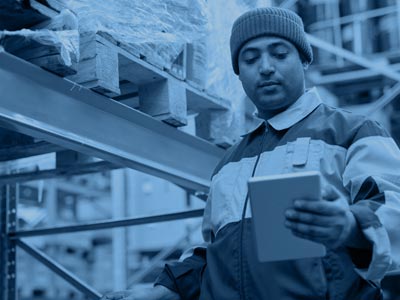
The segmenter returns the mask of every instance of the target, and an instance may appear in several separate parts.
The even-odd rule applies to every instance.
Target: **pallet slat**
[[[118,65],[118,54],[110,47],[97,40],[95,35],[88,35],[80,37],[80,61],[77,67],[77,74],[67,77],[71,80],[84,86],[107,96],[112,97],[120,95],[119,83],[118,72],[119,74]]]
[[[186,93],[184,85],[180,82],[172,78],[171,78],[139,86],[139,102],[141,111],[142,111],[176,127],[187,125],[187,118]]]

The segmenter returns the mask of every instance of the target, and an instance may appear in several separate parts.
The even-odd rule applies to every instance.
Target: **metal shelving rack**
[[[400,37],[399,25],[400,19],[400,0],[366,1],[362,0],[350,1],[339,0],[325,1],[311,1],[298,2],[299,12],[303,15],[308,33],[315,50],[315,60],[308,72],[308,81],[314,85],[321,86],[325,88],[337,98],[339,105],[354,108],[358,107],[357,111],[369,115],[381,113],[381,121],[390,127],[391,134],[398,144],[400,140],[399,94],[400,90],[399,79],[400,53],[399,49]]]
[[[142,113],[79,86],[72,82],[54,75],[0,50],[0,93],[2,97],[0,108],[0,126],[5,128],[43,140],[42,146],[32,153],[42,153],[64,149],[68,149],[103,159],[97,162],[77,165],[71,168],[4,175],[0,176],[1,188],[0,224],[1,234],[1,244],[0,267],[2,276],[0,287],[1,299],[16,300],[16,249],[21,248],[69,282],[91,299],[98,299],[101,295],[94,289],[83,282],[45,254],[22,240],[26,237],[128,226],[197,217],[202,215],[203,209],[139,218],[117,220],[87,224],[26,231],[18,231],[16,220],[17,213],[18,183],[35,179],[42,179],[128,167],[165,179],[200,197],[207,193],[212,170],[224,153],[224,150],[204,140],[177,130]],[[152,149],[163,149],[163,151],[152,151]],[[22,157],[28,155],[21,150]],[[126,135],[135,137],[127,140]],[[28,154],[33,149],[27,149]]]
[[[80,165],[73,167],[19,174],[0,175],[1,188],[0,217],[0,262],[1,278],[0,287],[1,299],[12,300],[16,298],[16,248],[21,248],[68,281],[92,299],[99,298],[100,294],[41,252],[24,241],[24,237],[110,228],[202,216],[202,209],[172,214],[61,227],[27,231],[18,231],[16,223],[18,191],[17,183],[25,181],[108,170],[123,167],[128,167],[166,179],[201,197],[207,193],[212,170],[225,151],[199,138],[186,134],[135,110],[104,97],[67,80],[58,77],[0,50],[0,126],[18,132],[43,140],[37,149],[27,149],[21,152],[43,153],[66,149],[72,150],[103,159],[99,162]],[[332,44],[317,38],[313,35],[309,35],[310,42],[315,47],[333,54],[340,66],[344,59],[364,68],[360,70],[333,75],[314,74],[314,82],[321,84],[330,80],[348,80],[352,78],[362,79],[366,76],[384,76],[397,83],[371,106],[371,111],[383,107],[397,97],[400,92],[400,76],[396,65],[383,65],[363,57],[358,53],[344,49],[337,30],[339,26],[333,22],[336,29],[335,38],[336,44]],[[387,9],[355,16],[359,18],[369,18],[375,13],[387,14]],[[283,1],[283,6],[292,7],[297,1]],[[400,16],[399,1],[397,1],[397,12]],[[131,140],[126,139],[127,134],[135,138]],[[164,152],[148,150],[161,148]],[[389,275],[399,275],[400,272],[393,272]],[[12,159],[19,158],[17,153]]]

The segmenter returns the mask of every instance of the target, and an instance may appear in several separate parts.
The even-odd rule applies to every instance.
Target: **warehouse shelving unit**
[[[317,47],[315,54],[315,61],[309,71],[309,79],[313,84],[323,86],[337,96],[340,106],[364,105],[366,109],[363,113],[369,113],[382,109],[386,106],[388,110],[386,114],[390,115],[388,122],[391,128],[391,132],[396,141],[399,141],[400,135],[398,121],[399,117],[398,100],[399,91],[398,81],[400,54],[400,34],[399,30],[400,14],[400,1],[395,0],[373,1],[342,1],[338,0],[330,1],[312,1],[307,2],[301,9],[306,21],[307,31],[315,37],[327,44],[323,47]]]
[[[16,224],[18,183],[35,179],[53,178],[59,176],[87,173],[124,167],[129,167],[165,179],[178,185],[191,193],[201,197],[207,193],[212,170],[223,154],[224,150],[198,137],[187,134],[124,105],[97,94],[72,82],[49,73],[1,50],[0,55],[0,70],[2,102],[0,110],[0,123],[2,127],[37,138],[55,146],[36,148],[35,154],[68,148],[100,159],[92,163],[77,165],[71,168],[65,168],[4,175],[0,177],[2,185],[1,214],[1,258],[0,263],[2,276],[1,289],[3,299],[15,299],[15,268],[16,264],[15,253],[17,246],[24,250],[67,280],[83,292],[94,299],[100,297],[99,293],[81,281],[47,256],[24,241],[23,237],[101,229],[150,223],[202,216],[202,209],[141,218],[117,220],[81,225],[26,231],[17,231]],[[20,151],[22,157],[33,153],[28,145],[25,152]],[[125,139],[127,134],[135,137],[133,141]],[[148,151],[162,147],[163,151]]]
[[[202,209],[161,215],[61,227],[22,231],[17,229],[17,218],[18,184],[32,180],[45,179],[117,169],[124,167],[135,169],[167,180],[185,189],[188,193],[204,199],[208,191],[212,170],[224,153],[223,149],[201,138],[187,134],[148,115],[90,90],[90,85],[83,86],[70,80],[58,77],[10,54],[0,48],[0,127],[39,139],[35,144],[21,144],[0,151],[0,160],[4,161],[64,150],[72,150],[98,159],[69,166],[59,166],[53,169],[38,170],[22,173],[0,175],[0,226],[0,264],[1,278],[0,287],[1,299],[16,300],[16,248],[22,249],[69,282],[93,300],[101,297],[98,292],[41,251],[30,245],[23,239],[28,237],[103,229],[198,217],[202,215]],[[369,109],[373,111],[386,105],[395,99],[400,92],[399,64],[394,61],[384,64],[378,59],[374,60],[364,55],[361,40],[354,40],[353,48],[346,44],[342,37],[342,31],[346,24],[354,24],[354,30],[361,32],[362,22],[370,18],[382,17],[395,14],[400,21],[400,1],[393,5],[344,16],[340,16],[339,1],[327,1],[325,5],[320,1],[309,1],[319,5],[318,10],[331,14],[328,21],[319,20],[308,25],[310,41],[321,57],[328,56],[332,64],[328,66],[316,63],[310,71],[309,80],[316,84],[332,87],[352,81],[357,82],[374,77],[375,87],[384,85],[389,87]],[[153,76],[158,80],[164,78],[171,82],[176,79],[133,56],[122,49],[118,49],[116,64],[120,67],[136,63],[136,73],[129,73],[130,80],[141,82],[141,75],[147,80]],[[204,111],[210,108],[217,112],[226,111],[230,107],[221,99],[216,99],[190,85],[185,85],[186,92],[189,96],[187,104],[189,109]],[[136,97],[137,89],[130,90],[131,86],[123,77],[121,90],[125,89]],[[96,36],[95,41],[112,48],[112,43],[103,36]],[[297,1],[280,1],[279,5],[293,8]],[[329,42],[317,37],[330,36]],[[400,272],[394,272],[390,275],[398,276]],[[164,151],[148,151],[160,148]],[[135,139],[126,139],[127,134]],[[326,30],[324,34],[317,33]]]

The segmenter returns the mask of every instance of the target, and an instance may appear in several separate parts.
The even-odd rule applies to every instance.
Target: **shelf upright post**
[[[16,279],[16,240],[9,239],[8,233],[11,231],[16,231],[17,225],[17,210],[18,188],[17,184],[13,184],[11,185],[2,185],[0,188],[0,252],[0,267],[1,271],[0,292],[1,299],[10,300],[14,300],[17,298]]]

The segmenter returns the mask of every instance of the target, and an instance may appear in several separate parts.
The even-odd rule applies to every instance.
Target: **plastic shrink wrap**
[[[106,1],[90,0],[46,0],[50,6],[61,11],[60,16],[53,20],[54,26],[39,30],[24,30],[17,32],[1,32],[2,35],[19,35],[33,39],[41,43],[57,45],[60,49],[64,60],[68,66],[71,62],[71,57],[79,57],[79,35],[102,32],[111,37],[121,46],[146,57],[147,61],[163,68],[170,69],[185,45],[189,44],[186,72],[186,79],[210,94],[227,99],[232,103],[232,111],[230,117],[224,118],[221,127],[242,126],[243,119],[238,119],[243,113],[243,101],[245,96],[237,76],[233,73],[230,57],[229,40],[231,27],[235,19],[245,11],[256,6],[270,5],[268,0],[232,0],[228,1],[218,0],[148,0],[144,1],[132,0],[110,0]]]
[[[32,46],[31,41],[44,45],[51,46],[57,48],[65,65],[70,66],[75,62],[79,60],[79,40],[78,21],[75,15],[70,11],[65,9],[58,15],[52,19],[50,23],[46,25],[46,29],[38,29],[34,30],[28,29],[24,29],[16,31],[0,31],[0,44],[5,45],[7,50],[13,52],[14,49]],[[16,45],[15,38],[19,38]],[[28,51],[31,49],[25,49]]]
[[[215,128],[220,128],[227,140],[235,141],[245,128],[245,101],[249,101],[246,97],[238,77],[233,71],[230,52],[229,43],[230,36],[233,23],[241,14],[248,10],[256,7],[267,6],[271,4],[269,0],[233,0],[227,1],[215,0],[213,1],[208,1],[209,19],[209,33],[203,38],[193,43],[193,64],[192,69],[188,74],[188,80],[204,88],[209,93],[229,100],[231,104],[231,110],[225,113],[225,117],[215,119],[213,124]]]
[[[153,0],[140,1],[124,0],[110,0],[106,1],[90,0],[48,0],[48,5],[61,11],[60,15],[53,19],[52,23],[58,24],[63,23],[71,23],[71,18],[75,19],[76,28],[50,27],[46,25],[46,29],[25,29],[18,31],[0,31],[0,37],[17,36],[44,44],[58,47],[66,65],[70,65],[72,56],[79,57],[79,35],[91,33],[103,32],[130,50],[143,56],[150,62],[162,68],[170,69],[174,61],[182,51],[186,44],[207,33],[208,18],[206,14],[208,12],[205,0],[169,0],[165,1]]]
[[[206,0],[168,0],[164,1],[154,0],[139,1],[125,0],[110,0],[106,1],[90,0],[56,0],[58,6],[69,9],[76,14],[79,22],[79,30],[81,34],[97,32],[105,33],[132,52],[137,53],[146,58],[151,63],[163,68],[170,69],[174,61],[182,51],[185,44],[197,39],[206,33],[208,24]]]

